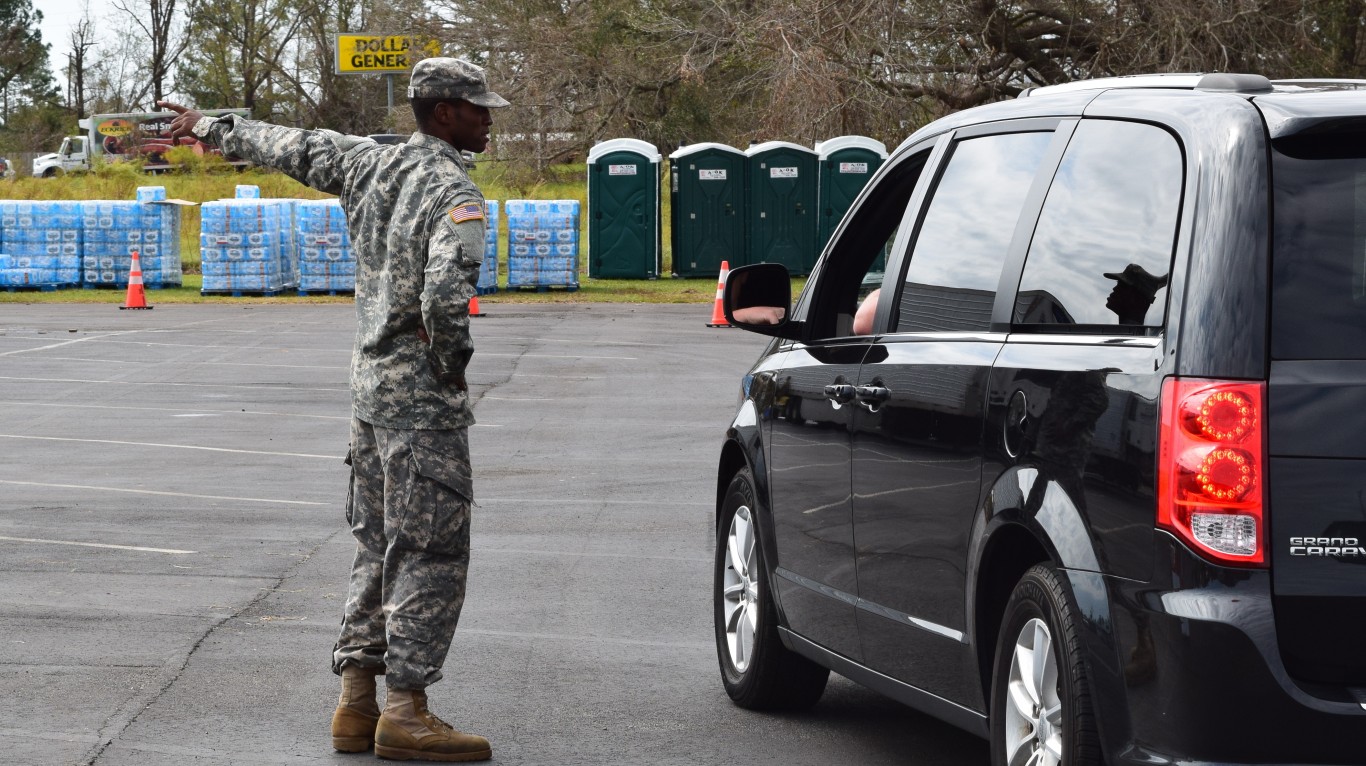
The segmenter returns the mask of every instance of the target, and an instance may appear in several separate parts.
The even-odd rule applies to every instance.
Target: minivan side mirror
[[[785,265],[774,263],[762,263],[735,268],[728,273],[723,292],[723,307],[726,320],[733,326],[760,334],[795,340],[801,335],[802,323],[790,320],[791,306],[791,277]]]

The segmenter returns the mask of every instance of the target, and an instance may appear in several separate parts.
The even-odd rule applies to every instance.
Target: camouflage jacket
[[[470,426],[474,421],[464,389],[447,382],[462,376],[473,352],[468,313],[483,256],[486,217],[483,196],[468,175],[459,151],[441,139],[416,132],[406,144],[381,145],[371,140],[324,130],[307,131],[233,117],[219,118],[211,127],[210,138],[227,153],[279,170],[316,189],[338,195],[345,211],[357,264],[355,297],[358,325],[351,370],[354,416],[377,426],[406,429],[446,429]],[[423,329],[430,343],[419,336]]]

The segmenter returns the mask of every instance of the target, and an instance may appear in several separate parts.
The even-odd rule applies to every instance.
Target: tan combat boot
[[[428,710],[425,691],[388,688],[386,704],[375,732],[375,754],[382,758],[398,760],[457,761],[475,761],[491,759],[491,748],[487,739],[455,730]]]
[[[342,691],[331,724],[332,743],[335,750],[343,752],[363,752],[369,749],[373,743],[380,712],[376,700],[376,675],[384,672],[382,668],[363,668],[348,664],[342,671]]]

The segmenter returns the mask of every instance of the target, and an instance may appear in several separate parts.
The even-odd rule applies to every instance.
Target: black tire
[[[991,697],[991,753],[993,766],[1049,766],[1059,764],[1070,766],[1102,766],[1103,760],[1080,637],[1078,612],[1065,579],[1051,566],[1040,564],[1029,569],[1019,581],[1006,605],[996,649]],[[1036,682],[1012,678],[1012,669],[1026,663],[1015,664],[1017,648],[1023,659],[1039,651],[1045,638],[1054,673],[1046,674]],[[1019,711],[1031,701],[1039,701],[1042,690],[1042,702],[1031,710],[1057,708],[1053,715]],[[1037,746],[1045,751],[1039,757],[1029,758]]]
[[[786,649],[778,634],[778,619],[769,584],[769,574],[759,542],[760,528],[754,516],[754,483],[749,469],[742,469],[731,481],[721,507],[715,557],[713,601],[716,644],[723,683],[730,698],[741,708],[769,710],[795,710],[808,708],[819,700],[828,680],[830,670]],[[734,566],[729,545],[737,514],[748,524],[752,553],[742,557],[748,561],[747,572],[741,572]],[[752,641],[747,653],[732,651],[728,628],[728,616],[740,621],[753,615]],[[738,604],[729,610],[726,595],[728,577]],[[749,583],[748,587],[734,585],[736,580]]]

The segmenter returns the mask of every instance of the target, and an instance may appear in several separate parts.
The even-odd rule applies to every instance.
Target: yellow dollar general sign
[[[434,40],[422,40],[409,36],[351,34],[338,33],[336,39],[337,58],[335,71],[339,74],[371,74],[406,73],[418,59],[440,54],[440,43]]]

